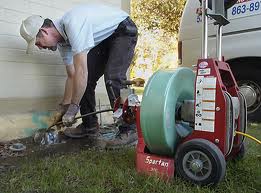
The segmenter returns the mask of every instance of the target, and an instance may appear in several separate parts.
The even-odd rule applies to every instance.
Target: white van
[[[249,120],[261,122],[261,0],[239,0],[234,6],[229,9],[227,15],[230,22],[228,25],[223,28],[222,54],[224,57],[226,62],[229,63],[235,77],[241,90],[246,97],[248,109],[248,116]],[[188,0],[185,7],[181,21],[179,36],[179,60],[180,66],[184,66],[191,67],[197,63],[197,59],[201,57],[201,50],[202,18],[199,13],[200,11],[200,2],[197,0]],[[209,57],[216,57],[216,25],[215,27],[209,18],[209,45],[208,49]]]

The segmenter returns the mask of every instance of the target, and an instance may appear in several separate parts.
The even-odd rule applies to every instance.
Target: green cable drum
[[[177,141],[177,134],[175,126],[175,115],[176,107],[177,103],[181,102],[185,100],[194,100],[194,87],[195,75],[191,69],[187,68],[179,68],[175,71],[164,71],[162,70],[155,72],[148,82],[144,91],[142,100],[141,105],[141,126],[144,139],[147,146],[151,153],[155,153],[161,155],[173,155],[174,151]]]

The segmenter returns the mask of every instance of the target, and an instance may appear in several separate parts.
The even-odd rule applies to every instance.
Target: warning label
[[[195,130],[202,131],[210,132],[214,132],[215,118],[215,110],[216,90],[216,78],[214,77],[209,77],[199,76],[197,77],[196,88],[196,96],[195,123]]]

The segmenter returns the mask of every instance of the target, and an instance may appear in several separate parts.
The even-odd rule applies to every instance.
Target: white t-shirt
[[[128,17],[127,13],[118,8],[108,6],[100,4],[90,4],[88,5],[84,5],[78,6],[74,8],[69,11],[60,19],[54,21],[54,25],[65,40],[66,43],[58,44],[58,49],[65,64],[73,64],[73,55],[83,52],[88,53],[90,49],[91,49],[97,45],[102,41],[112,35],[113,33],[121,22]]]

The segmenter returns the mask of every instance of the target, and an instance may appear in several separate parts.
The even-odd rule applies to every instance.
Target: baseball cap
[[[24,20],[23,20],[21,25],[20,28],[20,34],[26,41],[28,43],[26,52],[27,54],[32,53],[34,45],[35,45],[36,36],[44,22],[44,18],[39,15],[34,15],[30,16]]]

